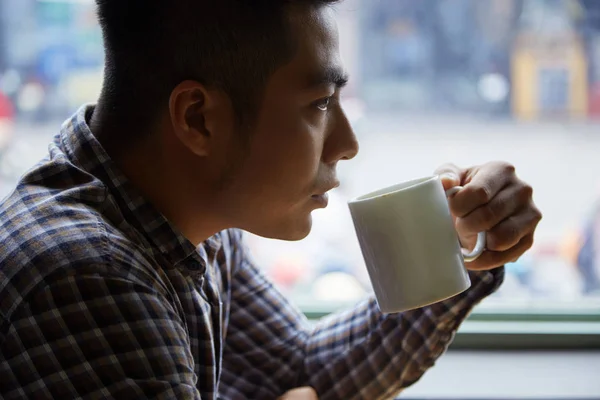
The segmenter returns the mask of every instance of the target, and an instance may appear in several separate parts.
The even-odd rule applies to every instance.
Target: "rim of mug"
[[[364,194],[353,199],[348,202],[351,203],[358,203],[376,199],[388,196],[397,193],[413,189],[418,186],[425,184],[431,181],[439,180],[439,175],[433,175],[425,177],[417,178],[397,184],[393,185]]]

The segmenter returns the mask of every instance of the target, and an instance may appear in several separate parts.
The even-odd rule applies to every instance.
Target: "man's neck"
[[[89,125],[90,129],[109,156],[127,178],[157,210],[167,218],[193,244],[198,245],[219,231],[226,228],[217,222],[215,216],[211,211],[208,193],[195,188],[196,180],[186,174],[188,169],[176,154],[178,150],[172,139],[158,132],[149,133],[141,138],[136,131],[134,140],[126,139],[132,136],[131,124],[126,121],[119,121],[114,118],[118,113],[106,113],[103,105],[99,102],[90,118]],[[206,210],[199,214],[198,210]]]

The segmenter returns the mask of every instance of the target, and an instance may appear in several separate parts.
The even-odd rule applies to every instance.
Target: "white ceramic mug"
[[[448,205],[448,197],[459,191],[462,187],[456,187],[445,192],[439,176],[432,176],[403,183],[364,195],[350,201],[349,206],[360,245],[379,307],[383,313],[399,312],[421,307],[447,299],[468,289],[471,284],[464,262],[475,260],[485,249],[485,232],[479,233],[476,246],[471,252],[461,248]]]

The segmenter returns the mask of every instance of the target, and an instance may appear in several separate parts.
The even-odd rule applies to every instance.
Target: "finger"
[[[311,387],[303,387],[295,389],[286,392],[281,398],[280,396],[279,400],[318,400],[318,396],[315,390]]]
[[[506,219],[518,211],[531,203],[532,189],[529,185],[523,184],[509,186],[502,190],[488,203],[477,208],[465,216],[457,220],[456,228],[459,235],[464,236],[472,235],[482,231],[489,231]]]
[[[487,232],[487,249],[494,251],[500,252],[508,250],[520,242],[521,239],[534,231],[541,219],[541,215],[534,205],[521,212],[506,219]]]
[[[448,163],[441,166],[435,170],[435,174],[440,176],[441,182],[445,191],[453,187],[461,185],[461,180],[462,172],[460,168],[453,164]]]
[[[498,193],[502,189],[515,179],[514,167],[509,164],[496,162],[487,164],[474,170],[469,181],[464,188],[449,200],[450,208],[454,215],[462,218],[477,208],[490,202]]]
[[[466,267],[470,270],[488,270],[493,269],[514,261],[521,257],[525,252],[531,248],[534,242],[534,238],[533,233],[531,233],[522,238],[515,246],[508,250],[499,252],[487,250],[483,253],[475,260],[469,263],[466,263]]]

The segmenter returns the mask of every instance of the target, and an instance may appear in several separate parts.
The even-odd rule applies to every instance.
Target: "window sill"
[[[468,318],[461,326],[449,349],[456,350],[567,350],[600,349],[600,309],[596,307],[559,308],[523,307],[491,307],[481,304]],[[317,307],[313,305],[309,307],[301,307],[309,320],[316,320],[344,307],[342,305],[325,307]]]
[[[600,322],[536,322],[516,321],[512,322],[506,321],[480,321],[466,320],[459,330],[450,348],[454,350],[462,349],[469,350],[567,350],[600,349]]]

